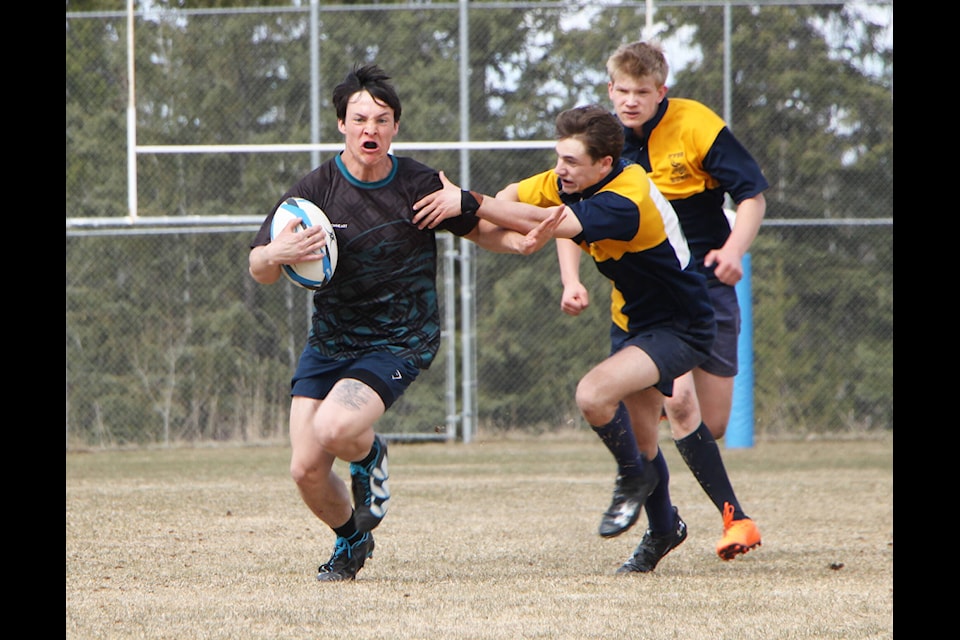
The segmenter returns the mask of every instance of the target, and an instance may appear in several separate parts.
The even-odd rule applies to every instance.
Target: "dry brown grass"
[[[754,448],[724,450],[725,461],[744,506],[762,529],[764,546],[728,563],[713,553],[722,522],[668,440],[663,448],[671,468],[671,493],[691,531],[686,542],[664,559],[653,574],[617,576],[613,573],[638,542],[646,520],[619,538],[604,540],[595,535],[599,517],[609,498],[615,471],[610,456],[590,432],[537,437],[480,439],[471,444],[393,443],[390,450],[392,500],[390,513],[376,533],[376,553],[352,584],[319,584],[313,577],[317,565],[328,558],[334,538],[303,506],[287,473],[288,450],[285,446],[204,448],[68,453],[66,459],[66,638],[237,639],[337,638],[359,640],[673,638],[689,640],[812,639],[886,639],[893,638],[893,439],[756,443]]]

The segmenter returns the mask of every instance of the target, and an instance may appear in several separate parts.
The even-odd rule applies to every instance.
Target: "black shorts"
[[[671,326],[660,326],[632,334],[626,333],[615,324],[611,324],[611,356],[629,345],[638,347],[650,356],[660,372],[660,381],[653,386],[666,396],[672,396],[673,380],[698,366],[708,358],[716,331],[714,323],[701,326],[682,330]]]
[[[735,287],[723,284],[712,283],[708,290],[714,310],[717,327],[717,335],[708,359],[698,366],[702,369],[711,374],[722,377],[735,377],[738,372],[738,343],[741,326],[741,314]]]
[[[345,378],[357,379],[372,388],[381,398],[386,408],[390,407],[419,375],[420,370],[409,362],[402,360],[387,352],[376,352],[349,359],[333,359],[325,356],[308,344],[302,353],[291,382],[291,396],[297,395],[318,399],[324,399],[338,380]]]

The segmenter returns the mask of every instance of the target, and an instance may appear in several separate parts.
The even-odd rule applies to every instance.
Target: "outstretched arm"
[[[525,234],[498,226],[488,221],[481,219],[477,227],[465,237],[487,250],[499,253],[515,253],[523,255],[529,255],[541,249],[553,238],[557,227],[567,214],[564,206],[556,206],[545,210],[548,214],[542,222]]]
[[[547,219],[553,207],[542,207],[498,197],[494,198],[470,191],[464,191],[447,179],[441,171],[440,176],[444,186],[439,190],[428,195],[413,205],[416,212],[412,221],[421,228],[432,228],[442,220],[457,215],[468,207],[472,208],[481,219],[492,222],[497,226],[527,234]],[[572,238],[582,231],[582,227],[577,217],[569,212],[558,223],[554,233],[556,237]]]

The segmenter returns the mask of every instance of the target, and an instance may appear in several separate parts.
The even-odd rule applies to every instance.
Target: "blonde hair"
[[[606,68],[611,80],[614,80],[617,75],[624,75],[634,78],[652,77],[658,87],[663,86],[668,76],[669,68],[661,46],[656,43],[637,41],[621,45],[607,60]]]

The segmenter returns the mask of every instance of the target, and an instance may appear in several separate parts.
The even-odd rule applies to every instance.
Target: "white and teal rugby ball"
[[[338,247],[334,228],[325,213],[315,204],[305,198],[291,197],[282,202],[275,213],[271,226],[271,240],[275,238],[293,218],[299,218],[302,222],[294,229],[297,231],[318,225],[324,229],[327,238],[325,247],[316,252],[323,256],[323,260],[303,262],[289,265],[282,265],[283,272],[290,281],[303,288],[314,290],[320,289],[334,276],[338,258]]]

